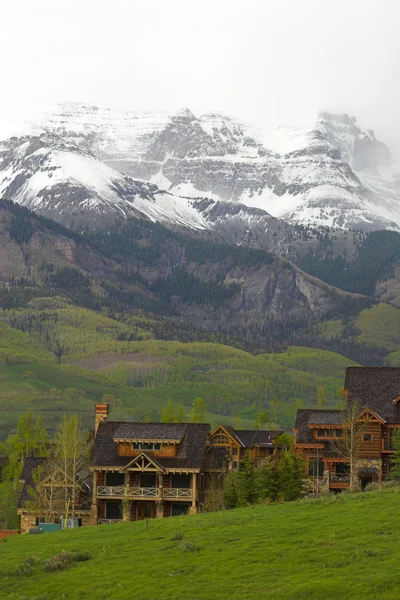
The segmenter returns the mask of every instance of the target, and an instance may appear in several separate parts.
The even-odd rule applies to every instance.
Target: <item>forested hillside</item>
[[[106,393],[111,399],[115,417],[158,420],[169,398],[182,405],[188,419],[195,398],[202,398],[208,407],[204,417],[214,424],[223,421],[252,427],[259,412],[266,411],[270,423],[291,429],[296,409],[302,406],[335,406],[340,403],[345,367],[351,364],[398,364],[397,350],[400,337],[400,310],[385,303],[377,304],[370,296],[342,291],[304,272],[291,263],[262,250],[233,246],[197,237],[190,237],[145,221],[128,221],[104,231],[76,233],[9,202],[0,202],[0,348],[1,408],[4,412],[0,434],[4,436],[16,423],[18,412],[33,408],[43,410],[45,422],[51,423],[62,410],[80,410],[89,424],[94,404]]]

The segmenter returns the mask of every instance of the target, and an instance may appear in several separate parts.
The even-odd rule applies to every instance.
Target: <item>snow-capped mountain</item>
[[[55,187],[56,175],[52,177],[38,192],[36,180],[27,185],[28,191],[15,191],[14,178],[22,176],[17,167],[4,166],[7,147],[27,144],[29,139],[57,140],[66,150],[51,150],[51,157],[47,154],[48,168],[57,167],[57,173],[69,182],[60,198],[59,208],[66,202],[77,180],[87,190],[79,205],[79,211],[96,210],[96,197],[101,211],[124,211],[127,205],[155,220],[191,227],[243,233],[254,228],[271,233],[278,225],[271,216],[294,223],[313,224],[344,228],[371,229],[400,229],[400,178],[396,173],[388,148],[376,139],[373,132],[360,128],[350,116],[323,113],[294,127],[283,127],[269,134],[264,134],[245,124],[220,114],[207,114],[197,118],[187,109],[174,112],[147,112],[117,111],[74,103],[60,105],[44,114],[27,128],[27,137],[3,143],[1,152],[0,189],[10,197],[43,211],[44,200]],[[107,179],[107,194],[95,177],[103,167],[101,179]],[[84,179],[75,172],[77,156],[85,174]],[[151,203],[138,189],[152,190]],[[67,162],[65,152],[74,157]],[[93,167],[83,167],[84,160]],[[71,205],[77,211],[74,198]]]
[[[149,219],[178,227],[215,231],[228,240],[235,237],[241,242],[245,232],[251,229],[270,240],[279,222],[264,211],[235,203],[215,201],[210,199],[183,197],[162,190],[156,184],[132,178],[117,171],[95,157],[88,149],[78,148],[71,139],[64,139],[54,133],[35,131],[36,135],[14,137],[0,143],[0,197],[14,201],[45,216],[50,217],[68,226],[80,226],[98,227],[108,224],[116,219],[131,216]]]

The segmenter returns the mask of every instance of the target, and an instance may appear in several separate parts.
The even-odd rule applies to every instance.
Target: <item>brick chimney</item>
[[[109,415],[110,409],[110,405],[108,404],[96,404],[95,407],[95,437],[97,433],[97,432],[100,422],[105,421],[107,421]]]

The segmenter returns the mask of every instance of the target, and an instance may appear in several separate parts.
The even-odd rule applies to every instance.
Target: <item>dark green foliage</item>
[[[390,278],[393,272],[393,268],[400,257],[400,234],[392,231],[377,231],[367,234],[359,249],[357,256],[353,262],[348,261],[344,256],[333,257],[332,251],[326,251],[329,246],[329,241],[327,236],[325,242],[320,240],[320,248],[316,251],[310,250],[308,254],[303,257],[298,257],[296,263],[300,268],[330,284],[348,291],[369,295],[373,294],[377,282]]]
[[[240,291],[240,287],[236,284],[225,285],[210,281],[203,281],[192,275],[183,267],[176,268],[172,275],[166,279],[160,278],[150,287],[151,291],[159,295],[164,301],[169,301],[171,297],[175,295],[180,297],[183,302],[187,302],[191,304],[199,304],[204,305],[219,306]]]
[[[394,480],[400,481],[400,430],[391,430],[390,438],[391,446],[395,452],[389,456],[390,463],[390,470],[388,478]]]
[[[254,461],[247,451],[244,458],[240,465],[239,471],[237,475],[237,488],[238,506],[247,506],[256,503],[258,499],[257,479],[256,470],[256,465]]]

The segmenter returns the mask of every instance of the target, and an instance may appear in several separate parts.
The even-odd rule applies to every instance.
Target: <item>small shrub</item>
[[[172,541],[179,541],[183,539],[184,537],[184,536],[183,532],[179,531],[176,531],[171,538]]]
[[[191,541],[183,538],[181,541],[181,548],[185,551],[190,552],[199,551],[200,549],[200,547],[198,545]]]
[[[63,550],[58,554],[44,562],[43,569],[46,572],[53,572],[67,569],[70,565],[72,561],[72,556],[68,553]]]
[[[40,563],[40,559],[36,556],[31,555],[33,556],[28,556],[25,560],[16,570],[16,574],[21,577],[27,577],[32,575],[33,573],[33,567]]]

